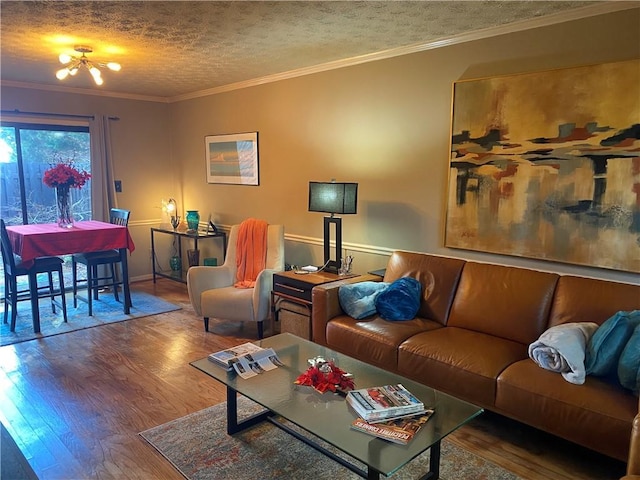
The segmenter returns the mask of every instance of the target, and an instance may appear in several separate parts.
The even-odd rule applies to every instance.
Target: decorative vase
[[[181,258],[178,256],[172,256],[169,261],[170,267],[172,271],[180,271],[181,269]]]
[[[189,249],[191,250],[187,250],[187,255],[189,267],[196,266],[200,265],[199,264],[199,250],[195,250]]]
[[[197,231],[198,229],[200,218],[199,212],[196,210],[187,210],[186,220],[188,226],[188,230],[193,231]]]
[[[55,188],[57,205],[57,222],[59,227],[64,228],[73,228],[73,216],[71,211],[70,190],[70,186],[59,186]]]

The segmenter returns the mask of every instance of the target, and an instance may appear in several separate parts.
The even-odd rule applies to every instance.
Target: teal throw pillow
[[[585,365],[587,375],[606,376],[615,372],[621,354],[633,332],[636,326],[640,324],[640,309],[628,312],[622,311],[618,312],[603,323],[596,331],[590,339],[587,345]]]
[[[388,288],[378,295],[375,302],[378,313],[383,319],[395,321],[410,320],[415,317],[420,307],[421,295],[422,288],[420,282],[414,278],[408,277],[403,277],[390,284]]]
[[[364,282],[354,283],[340,286],[338,291],[339,301],[342,308],[348,315],[356,319],[361,319],[367,317],[376,313],[375,301],[378,295],[386,289],[390,284],[383,282],[364,281]]]
[[[633,332],[621,354],[618,365],[618,378],[622,386],[632,391],[637,395],[640,391],[640,325],[637,325]]]

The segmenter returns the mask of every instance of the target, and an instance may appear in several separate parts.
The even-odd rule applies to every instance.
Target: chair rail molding
[[[396,249],[385,247],[347,242],[342,241],[342,249],[345,250],[376,255],[390,256]],[[324,239],[322,238],[304,236],[285,233],[285,241],[314,245],[322,247],[324,246]],[[335,243],[332,239],[331,246],[335,248]]]

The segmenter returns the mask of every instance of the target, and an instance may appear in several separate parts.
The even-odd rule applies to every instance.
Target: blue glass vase
[[[181,258],[178,256],[172,256],[169,261],[170,267],[172,271],[180,271],[181,269]]]
[[[197,231],[200,219],[200,216],[197,210],[187,210],[186,220],[187,222],[188,230],[193,231]]]

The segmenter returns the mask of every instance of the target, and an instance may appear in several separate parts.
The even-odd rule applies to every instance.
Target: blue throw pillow
[[[633,332],[624,349],[620,357],[618,365],[618,378],[622,386],[632,391],[637,395],[640,391],[640,325],[638,325]]]
[[[620,311],[604,322],[596,331],[590,339],[587,345],[585,365],[587,375],[606,376],[615,372],[621,354],[634,329],[640,322],[640,309],[628,312]]]
[[[420,282],[414,278],[408,277],[404,277],[395,281],[384,291],[377,296],[375,302],[378,313],[383,319],[395,321],[410,320],[415,317],[420,307],[421,293],[422,288]]]
[[[389,283],[381,282],[366,281],[364,282],[355,283],[340,286],[338,291],[339,301],[342,308],[348,315],[356,319],[361,319],[376,313],[376,308],[375,303],[376,297],[390,285]]]

